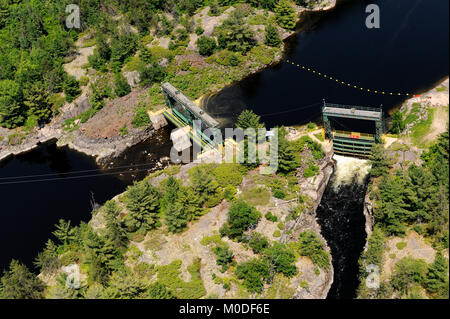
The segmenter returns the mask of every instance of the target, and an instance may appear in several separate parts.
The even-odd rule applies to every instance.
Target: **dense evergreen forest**
[[[426,296],[434,298],[449,298],[448,258],[443,257],[443,251],[449,248],[449,132],[447,127],[447,131],[441,134],[436,143],[421,155],[422,165],[406,164],[402,168],[392,169],[393,159],[388,156],[382,146],[375,149],[371,159],[372,163],[371,175],[375,178],[370,188],[371,199],[375,201],[375,225],[374,230],[369,240],[369,245],[367,250],[360,259],[361,269],[361,282],[359,297],[364,298],[370,296],[380,298],[404,297],[414,299]],[[394,272],[389,280],[382,282],[379,290],[375,292],[365,288],[366,266],[371,264],[381,266],[383,262],[386,241],[393,236],[404,237],[408,231],[414,231],[425,238],[433,247],[437,251],[434,263],[427,265],[422,259],[403,258],[396,265]]]

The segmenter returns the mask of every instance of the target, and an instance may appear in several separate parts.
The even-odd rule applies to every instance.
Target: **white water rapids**
[[[364,183],[364,181],[370,170],[371,166],[369,161],[355,158],[334,155],[334,159],[337,161],[336,168],[334,175],[333,186],[336,192],[341,185],[348,185],[354,183],[356,183],[360,185]]]

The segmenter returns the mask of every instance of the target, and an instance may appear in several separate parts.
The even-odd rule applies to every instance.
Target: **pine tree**
[[[265,44],[272,47],[278,47],[280,46],[282,42],[280,37],[278,33],[278,31],[276,27],[270,24],[266,28],[265,40]]]
[[[428,268],[427,274],[426,274],[424,282],[427,290],[432,293],[445,293],[445,289],[447,289],[447,295],[448,293],[448,261],[439,251],[436,255],[435,260]]]
[[[151,52],[147,47],[143,47],[140,51],[139,56],[142,61],[147,64],[154,62],[154,59]]]
[[[115,91],[118,96],[121,97],[128,95],[131,91],[131,88],[127,80],[122,74],[123,73],[117,73],[115,76]]]
[[[158,219],[159,205],[159,192],[145,180],[134,184],[134,185],[128,188],[126,198],[126,206],[129,212],[125,218],[125,224],[129,231],[135,231],[139,229],[149,230],[155,227]]]
[[[14,128],[23,124],[25,120],[25,112],[26,110],[22,102],[23,97],[22,92],[18,83],[14,81],[10,80],[4,80],[0,82],[0,125],[4,126],[8,128]]]
[[[264,128],[265,127],[264,123],[260,123],[260,116],[256,115],[253,111],[249,110],[244,110],[238,117],[236,126],[241,129],[244,130],[249,129],[247,128],[252,128],[256,130],[260,128]]]
[[[48,239],[45,249],[39,253],[35,260],[34,264],[39,268],[41,272],[48,274],[53,274],[60,267],[60,263],[58,258],[57,247],[53,241],[49,240]]]
[[[288,0],[280,0],[279,2],[274,9],[277,22],[280,26],[286,29],[294,29],[296,25],[296,16],[294,8],[292,6],[291,2]]]
[[[370,174],[375,177],[378,177],[382,175],[387,175],[389,172],[389,167],[391,164],[391,160],[388,158],[383,146],[383,145],[379,144],[375,144],[372,149],[372,150],[371,154],[369,158],[371,165],[371,167]]]
[[[24,104],[28,109],[28,114],[36,116],[39,120],[44,121],[48,121],[52,115],[51,105],[48,94],[45,90],[42,83],[36,82],[29,87],[24,90]]]
[[[43,298],[43,291],[45,287],[44,283],[24,265],[13,259],[10,264],[9,270],[5,271],[0,281],[0,299],[38,299]]]
[[[56,229],[53,233],[53,235],[59,239],[62,244],[66,245],[70,243],[74,238],[74,230],[71,226],[70,221],[66,221],[60,218],[59,223],[59,224],[55,225]]]
[[[165,218],[166,224],[170,232],[174,233],[178,233],[182,231],[186,228],[188,220],[186,213],[179,204],[175,202],[176,203],[169,203],[168,207],[166,209],[166,213]]]
[[[288,173],[297,169],[300,164],[298,160],[294,146],[288,141],[284,138],[281,138],[279,142],[278,155],[278,167],[280,172],[284,173]]]

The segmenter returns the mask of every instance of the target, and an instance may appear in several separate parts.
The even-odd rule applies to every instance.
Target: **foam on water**
[[[355,158],[334,155],[334,159],[337,161],[335,175],[334,179],[333,184],[334,189],[336,190],[342,185],[348,185],[354,183],[363,184],[365,179],[368,174],[370,170],[371,166],[369,161]]]

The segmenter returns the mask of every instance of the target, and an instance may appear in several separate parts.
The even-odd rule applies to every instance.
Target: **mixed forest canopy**
[[[202,34],[202,29],[193,30],[193,14],[201,8],[210,6],[210,15],[219,15],[224,7],[237,4],[244,4],[274,11],[277,18],[273,21],[283,28],[291,29],[295,26],[296,16],[293,7],[294,2],[283,0],[182,0],[178,1],[172,0],[65,0],[57,1],[35,0],[0,0],[0,126],[10,128],[22,126],[27,123],[44,124],[57,114],[61,104],[61,96],[70,104],[81,92],[79,81],[65,72],[63,65],[75,57],[74,44],[82,33],[88,30],[94,34],[97,49],[89,59],[90,66],[99,71],[111,70],[115,75],[116,96],[122,96],[131,92],[120,73],[125,61],[141,49],[141,58],[148,66],[141,70],[141,77],[144,84],[161,81],[169,74],[154,61],[149,51],[140,47],[140,41],[153,30],[159,35],[173,35],[169,49],[174,50],[185,44],[188,35],[193,33]],[[242,20],[243,16],[242,11],[234,14],[217,29],[216,39],[202,36],[197,44],[202,55],[211,55],[217,48],[244,53],[250,50],[255,44],[253,33]],[[80,9],[80,29],[70,29],[66,28],[66,7],[70,4],[77,4]],[[281,42],[273,27],[268,27],[265,43],[270,46],[279,46]],[[102,107],[100,100],[109,95],[93,93],[90,101],[95,111]],[[168,19],[165,13],[169,13],[183,28],[174,30],[174,23]],[[239,55],[231,54],[229,58],[230,65],[238,65]],[[311,1],[298,1],[297,5],[309,5]],[[137,32],[123,26],[123,20]]]

